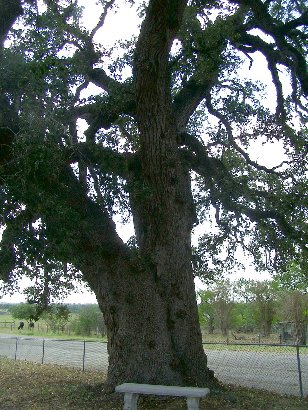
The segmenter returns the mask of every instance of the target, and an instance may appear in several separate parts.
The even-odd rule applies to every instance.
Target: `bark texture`
[[[208,369],[205,355],[202,346],[201,334],[199,329],[193,279],[191,275],[182,273],[181,278],[177,273],[175,265],[172,274],[161,272],[162,278],[158,278],[155,266],[146,269],[135,267],[124,258],[118,258],[112,261],[102,276],[102,269],[98,260],[88,268],[86,276],[91,286],[95,291],[99,305],[104,314],[107,330],[109,359],[108,382],[112,389],[117,384],[124,382],[132,382],[174,385],[208,385],[213,383],[212,373]],[[175,263],[170,262],[169,269]]]
[[[203,349],[198,317],[195,291],[190,259],[190,233],[193,209],[189,200],[165,201],[169,212],[163,216],[164,224],[157,223],[157,214],[151,209],[147,195],[140,198],[138,185],[131,202],[136,224],[139,228],[140,246],[139,253],[132,253],[117,234],[112,220],[99,206],[91,201],[76,182],[74,187],[73,176],[67,174],[63,190],[60,194],[61,199],[66,198],[66,206],[78,214],[78,220],[84,221],[78,225],[73,222],[68,228],[65,215],[66,224],[70,237],[64,237],[61,231],[47,231],[47,235],[52,235],[60,250],[62,242],[72,241],[73,248],[62,247],[70,252],[63,256],[72,261],[83,273],[85,279],[95,293],[105,319],[107,329],[109,358],[108,383],[111,388],[123,382],[135,382],[156,384],[209,386],[216,384],[212,373],[207,367],[207,361]],[[48,225],[50,230],[61,225],[61,214],[52,211]],[[188,192],[188,178],[180,181]]]
[[[184,167],[178,149],[178,132],[171,100],[168,70],[168,57],[174,36],[180,23],[185,5],[185,1],[152,1],[142,28],[135,54],[136,111],[140,137],[140,165],[131,178],[130,197],[139,250],[138,263],[130,261],[123,255],[110,264],[104,275],[99,272],[90,274],[91,265],[84,269],[95,291],[105,318],[108,334],[108,348],[110,357],[108,380],[111,386],[123,382],[136,382],[162,384],[208,385],[214,383],[213,373],[208,370],[206,357],[203,350],[199,324],[191,261],[191,232],[195,217],[188,169]]]

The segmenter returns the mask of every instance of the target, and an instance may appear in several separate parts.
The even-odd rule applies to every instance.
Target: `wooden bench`
[[[205,397],[209,394],[210,390],[207,388],[183,387],[179,386],[171,386],[155,385],[143,384],[129,383],[125,383],[115,387],[115,391],[119,393],[124,393],[124,405],[123,410],[137,410],[137,402],[139,394],[156,395],[176,396],[183,397],[187,397],[187,406],[188,410],[199,410],[199,404],[200,398]]]

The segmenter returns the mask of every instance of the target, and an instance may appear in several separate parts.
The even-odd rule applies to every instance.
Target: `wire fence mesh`
[[[224,383],[267,390],[277,392],[281,394],[295,395],[303,397],[308,395],[308,346],[288,345],[266,345],[241,344],[205,343],[204,348],[208,358],[208,364],[215,372],[216,377]]]
[[[308,346],[286,345],[213,343],[204,343],[204,349],[207,355],[209,368],[214,370],[216,377],[224,383],[277,392],[283,394],[299,396],[303,397],[308,396]],[[18,360],[24,360],[47,364],[56,364],[75,367],[84,370],[99,370],[106,374],[108,365],[107,343],[102,341],[70,340],[48,339],[17,337],[0,337],[0,356]]]

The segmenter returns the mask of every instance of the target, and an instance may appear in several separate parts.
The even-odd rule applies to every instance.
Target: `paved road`
[[[208,356],[209,367],[214,370],[217,378],[225,383],[257,388],[273,391],[284,394],[300,395],[298,368],[295,347],[293,353],[261,352],[243,351],[245,346],[236,351],[207,349],[205,344],[205,350]],[[0,339],[0,356],[16,359],[34,361],[40,363],[53,363],[91,370],[107,371],[108,363],[107,344],[100,342],[89,342],[66,340],[44,339],[29,337],[6,337],[2,335]],[[308,346],[300,356],[301,364],[303,390],[304,396],[308,396]]]

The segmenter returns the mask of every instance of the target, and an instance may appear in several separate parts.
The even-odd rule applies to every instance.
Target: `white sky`
[[[95,38],[97,42],[102,43],[105,47],[109,47],[122,40],[130,38],[134,34],[138,34],[138,22],[135,9],[129,7],[127,3],[115,13],[113,12],[106,18],[105,27],[99,31]],[[281,162],[283,157],[283,147],[276,144],[268,144],[264,147],[257,143],[251,145],[250,153],[253,160],[257,160],[260,164],[268,166],[274,166]],[[86,7],[83,20],[83,24],[88,28],[94,27],[100,14],[98,7],[96,5],[96,0],[80,0],[80,3]],[[262,57],[260,55],[255,57],[250,68],[247,72],[249,76],[257,77],[268,84],[271,84],[270,78]],[[81,289],[81,292],[73,294],[64,300],[65,303],[96,303],[96,299],[94,294],[85,289]],[[265,273],[262,275],[256,273],[249,260],[245,261],[245,271],[241,272],[236,272],[232,277],[237,278],[243,276],[247,278],[260,279],[267,279],[271,276]],[[17,293],[11,296],[4,296],[0,302],[12,302],[17,303],[25,301],[24,295]],[[133,233],[132,223],[119,228],[120,235],[127,240]],[[202,232],[203,228],[200,225],[195,231],[199,236]],[[267,99],[266,104],[273,104],[276,97]],[[202,288],[202,284],[200,280],[196,280],[196,288]],[[275,96],[274,88],[270,88],[270,95]],[[250,63],[247,59],[247,69]]]

